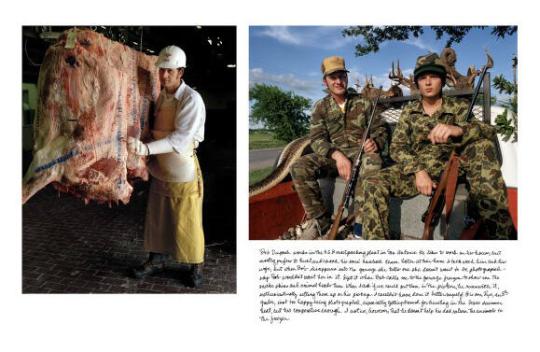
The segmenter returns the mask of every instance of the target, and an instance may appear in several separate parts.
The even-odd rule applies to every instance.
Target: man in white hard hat
[[[186,65],[186,56],[183,50],[176,46],[169,46],[161,50],[156,64],[159,68],[159,76],[162,89],[157,102],[155,120],[152,131],[153,142],[145,143],[130,136],[128,143],[129,152],[142,156],[149,156],[148,168],[152,177],[145,222],[144,239],[144,249],[149,252],[148,260],[140,266],[133,269],[134,277],[141,278],[165,270],[165,257],[170,254],[177,262],[191,265],[189,284],[196,287],[202,283],[202,266],[204,259],[204,235],[202,225],[202,210],[203,188],[202,173],[194,150],[204,138],[205,106],[201,96],[186,84],[182,79]]]

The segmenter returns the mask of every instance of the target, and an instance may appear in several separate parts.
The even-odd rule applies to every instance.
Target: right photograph
[[[517,26],[324,26],[251,26],[249,32],[249,240],[517,240],[518,71]]]

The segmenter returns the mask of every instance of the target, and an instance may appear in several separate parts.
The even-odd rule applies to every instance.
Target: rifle
[[[353,191],[359,177],[361,165],[362,164],[363,148],[364,144],[368,138],[370,129],[382,91],[382,85],[379,90],[379,94],[377,96],[366,128],[363,134],[360,146],[360,150],[355,158],[350,179],[347,183],[339,206],[327,239],[330,240],[335,240],[341,221],[341,220],[345,207],[347,207]]]
[[[459,165],[459,154],[456,147],[454,148],[446,165],[439,179],[439,182],[435,191],[431,198],[427,209],[422,216],[422,220],[424,223],[423,240],[433,240],[433,231],[439,220],[443,209],[446,204],[446,223],[448,224],[454,200],[458,169]],[[474,105],[477,98],[487,70],[493,67],[493,59],[487,53],[487,62],[482,70],[466,114],[466,121],[470,121]],[[444,237],[447,239],[447,233],[448,229],[446,228]]]

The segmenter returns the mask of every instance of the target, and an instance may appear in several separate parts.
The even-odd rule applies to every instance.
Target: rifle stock
[[[446,187],[448,183],[448,178],[450,171],[451,164],[450,162],[457,154],[453,151],[450,158],[443,171],[440,178],[435,192],[431,198],[423,220],[425,225],[423,233],[422,240],[433,240],[433,231],[442,213],[444,206],[445,197],[446,191]]]
[[[336,212],[334,220],[332,226],[328,235],[328,240],[335,240],[341,221],[342,216],[344,211],[345,204],[342,202],[339,206],[338,211]]]

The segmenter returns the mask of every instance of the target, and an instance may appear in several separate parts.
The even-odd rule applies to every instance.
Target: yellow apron
[[[204,234],[202,224],[203,183],[202,174],[196,155],[191,155],[194,173],[192,181],[184,182],[170,182],[160,179],[164,171],[157,168],[167,168],[166,173],[174,175],[179,173],[170,168],[170,164],[166,164],[164,158],[155,162],[150,170],[153,175],[158,176],[152,178],[150,189],[145,223],[144,242],[145,250],[149,252],[166,253],[173,255],[178,262],[193,264],[201,264],[204,260]],[[176,114],[176,106],[175,99],[169,102],[165,98],[165,103],[159,105],[156,117],[155,129],[153,133],[155,137],[167,134],[174,130],[174,121]],[[178,153],[169,153],[172,158]],[[179,163],[171,163],[177,167]],[[181,159],[180,164],[186,161]]]
[[[152,176],[166,182],[189,182],[195,180],[195,164],[193,146],[192,142],[189,147],[181,151],[152,155],[148,164],[149,170]],[[175,130],[175,123],[177,107],[177,100],[172,96],[164,95],[158,100],[156,117],[152,134],[154,140],[166,138],[169,134]]]

